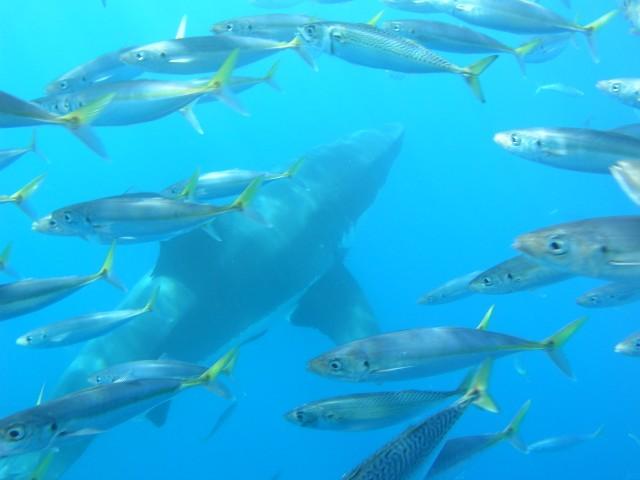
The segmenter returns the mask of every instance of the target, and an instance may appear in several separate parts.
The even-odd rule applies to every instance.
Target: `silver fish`
[[[119,286],[112,275],[112,270],[115,250],[115,246],[112,246],[102,266],[98,272],[92,275],[80,276],[59,277],[46,279],[27,279],[7,284],[0,285],[0,321],[23,315],[39,310],[59,301],[87,286],[99,280],[106,280]]]
[[[567,96],[574,97],[582,97],[586,94],[583,91],[575,87],[566,84],[560,83],[553,83],[539,86],[536,90],[536,94],[547,91],[560,93]]]
[[[609,279],[617,281],[632,281],[640,279],[640,216],[628,216],[626,217],[609,217],[595,218],[548,227],[519,236],[514,243],[514,247],[537,261],[574,275]]]
[[[319,19],[308,15],[292,14],[281,14],[280,13],[263,15],[239,17],[218,22],[211,27],[212,34],[228,34],[249,37],[256,37],[285,42],[294,38],[297,34],[299,26],[306,24],[319,21]]]
[[[453,397],[465,395],[470,385],[472,377],[467,377],[462,383],[458,389],[450,391],[426,391],[410,390],[394,392],[365,393],[336,397],[313,402],[300,406],[284,415],[287,420],[302,427],[326,430],[349,431],[364,431],[383,428],[390,426],[414,417],[442,402]]]
[[[640,162],[636,161],[621,160],[610,167],[610,172],[625,193],[632,201],[638,205],[640,205]]]
[[[504,149],[513,154],[523,158],[559,168],[595,173],[609,174],[611,166],[622,159],[633,160],[640,160],[640,139],[612,131],[603,131],[588,129],[566,128],[532,128],[500,132],[494,136],[494,141]]]
[[[545,439],[531,444],[528,447],[528,453],[545,453],[561,451],[569,449],[597,438],[602,434],[603,428],[602,426],[593,433],[584,435],[569,435]]]
[[[623,0],[623,4],[622,8],[625,15],[632,26],[631,33],[636,35],[640,34],[640,0]]]
[[[220,359],[200,377],[182,381],[167,379],[149,379],[94,386],[61,397],[9,416],[0,420],[0,458],[55,448],[86,436],[97,435],[143,413],[152,408],[165,402],[184,390],[199,386],[206,386],[219,375],[220,370],[228,360],[228,354]]]
[[[0,150],[0,170],[6,168],[25,155],[29,153],[34,153],[42,158],[46,160],[46,157],[44,157],[38,148],[37,143],[36,133],[34,130],[31,141],[29,145],[23,148],[19,148]]]
[[[486,392],[490,365],[488,362],[476,376],[471,388],[464,397],[458,400],[451,406],[437,413],[418,424],[411,427],[385,445],[349,473],[343,476],[343,480],[407,480],[415,475],[428,460],[448,434],[461,418],[469,406],[474,403],[481,405],[488,403],[494,405]]]
[[[507,294],[534,289],[538,287],[560,282],[571,277],[571,275],[534,261],[525,256],[520,255],[499,264],[481,273],[469,282],[470,291],[483,294]]]
[[[283,179],[290,179],[294,178],[304,163],[304,157],[293,163],[286,171],[280,173],[274,172],[262,172],[247,170],[235,169],[210,172],[199,176],[193,194],[192,199],[199,201],[205,201],[237,195],[247,188],[250,183],[258,178],[262,178],[264,184]],[[184,180],[168,187],[162,191],[162,195],[175,196],[180,194],[188,184],[189,180]]]
[[[623,104],[636,108],[640,108],[640,78],[617,78],[619,79],[614,79],[598,81],[596,87],[601,91],[620,101]]]
[[[407,38],[414,40],[425,47],[434,50],[458,53],[474,54],[505,53],[515,57],[521,69],[525,71],[524,58],[536,48],[542,41],[535,39],[519,47],[513,48],[489,36],[465,27],[443,22],[410,19],[412,20],[397,20],[382,22],[381,29],[392,31]]]
[[[452,280],[424,294],[418,301],[419,304],[426,305],[437,305],[452,302],[464,298],[473,294],[469,287],[470,282],[480,274],[480,271],[475,271]]]
[[[640,332],[635,332],[616,345],[613,352],[629,356],[640,356]]]
[[[412,40],[404,38],[392,32],[379,29],[369,24],[318,22],[305,25],[299,29],[300,35],[304,42],[331,55],[336,56],[348,62],[369,67],[397,72],[414,74],[445,73],[460,75],[469,86],[480,101],[485,101],[478,77],[497,59],[497,56],[488,57],[468,67],[462,67],[452,63]]]
[[[420,0],[382,0],[383,4],[384,4],[392,8],[419,13],[438,13],[438,9],[434,6],[427,2]]]
[[[476,329],[449,327],[423,328],[386,333],[351,342],[333,349],[311,360],[308,365],[311,371],[321,376],[352,382],[378,382],[404,380],[437,375],[477,365],[488,359],[494,359],[524,351],[545,351],[564,373],[571,376],[571,370],[560,349],[584,323],[586,319],[579,319],[547,339],[540,342],[530,341],[498,333],[489,332],[482,328]]]
[[[53,348],[75,344],[99,337],[115,329],[136,318],[152,311],[157,297],[156,291],[151,298],[143,308],[119,310],[86,315],[40,327],[21,336],[16,340],[16,344],[20,346],[38,348]]]
[[[460,437],[447,440],[434,462],[425,478],[432,478],[438,476],[467,461],[471,458],[485,451],[506,440],[507,440],[517,449],[524,453],[527,453],[527,446],[519,436],[521,425],[530,407],[531,401],[527,401],[521,408],[508,426],[500,432],[490,434]]]
[[[260,38],[244,37],[233,35],[211,35],[213,36],[191,37],[154,43],[134,48],[122,54],[120,58],[125,64],[134,65],[146,72],[151,72],[169,74],[201,74],[211,72],[220,68],[228,57],[233,51],[238,51],[237,67],[244,66],[285,50],[294,50],[308,63],[313,65],[313,61],[301,48],[299,40],[294,39],[289,42],[282,42]]]
[[[117,242],[122,243],[139,243],[166,240],[199,228],[208,228],[214,218],[220,215],[236,211],[245,211],[249,204],[260,188],[263,179],[259,178],[250,183],[243,193],[233,202],[225,206],[216,206],[171,198],[156,194],[139,193],[110,197],[73,205],[60,209],[33,223],[33,230],[41,233],[59,236],[77,236],[103,243]]]
[[[579,297],[576,302],[579,305],[589,308],[606,308],[618,306],[640,301],[640,283],[616,282],[592,289]]]
[[[527,63],[545,63],[554,59],[563,53],[574,38],[574,33],[560,33],[562,34],[542,35],[538,36],[534,39],[539,41],[538,45],[530,52],[525,56],[524,61]]]

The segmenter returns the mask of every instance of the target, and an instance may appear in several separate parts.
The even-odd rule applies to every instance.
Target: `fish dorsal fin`
[[[377,25],[383,16],[385,12],[384,11],[380,11],[373,17],[368,21],[367,20],[367,25],[374,27],[377,27]]]
[[[176,34],[175,39],[180,40],[184,39],[186,35],[186,30],[188,21],[188,17],[185,13],[181,19]]]
[[[488,329],[490,321],[493,315],[495,309],[495,305],[492,305],[485,314],[478,326],[477,325],[476,329],[481,331],[485,331]]]

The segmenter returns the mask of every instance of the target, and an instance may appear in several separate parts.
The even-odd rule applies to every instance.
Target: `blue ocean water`
[[[521,433],[527,441],[568,433],[589,433],[604,424],[603,437],[567,452],[524,456],[504,443],[452,473],[450,478],[538,478],[639,479],[638,448],[626,435],[640,431],[635,360],[613,354],[613,346],[637,327],[638,305],[588,312],[575,304],[576,297],[600,282],[580,278],[530,292],[498,297],[477,296],[444,306],[420,307],[414,302],[422,292],[460,274],[489,267],[515,254],[510,246],[516,235],[542,226],[596,216],[634,214],[638,211],[610,177],[557,170],[510,156],[491,141],[495,132],[516,127],[561,126],[608,128],[638,122],[633,111],[596,91],[596,80],[638,75],[638,37],[630,36],[628,24],[620,17],[597,35],[601,62],[595,65],[581,36],[554,62],[528,66],[528,78],[523,78],[512,58],[503,57],[481,77],[488,103],[477,102],[461,80],[450,75],[393,76],[326,56],[318,57],[319,73],[312,72],[293,52],[282,52],[278,78],[281,94],[261,85],[241,96],[252,116],[245,118],[221,104],[202,105],[197,112],[206,133],[199,137],[178,114],[145,125],[97,129],[110,154],[110,162],[101,160],[61,128],[40,128],[38,141],[50,164],[30,155],[0,174],[0,193],[12,192],[38,174],[48,173],[32,204],[41,215],[63,205],[129,191],[154,191],[191,174],[196,169],[281,168],[316,145],[326,144],[354,131],[400,121],[406,128],[405,145],[378,197],[345,239],[347,265],[365,292],[384,331],[436,325],[475,326],[491,303],[497,304],[492,329],[538,341],[586,312],[591,320],[566,349],[578,381],[567,380],[541,352],[521,357],[527,376],[517,374],[511,357],[496,363],[491,389],[501,408],[499,417],[471,410],[454,431],[454,436],[499,431],[527,399],[534,401]],[[241,397],[236,413],[210,441],[202,440],[227,404],[203,390],[187,391],[174,401],[167,426],[159,430],[144,420],[130,422],[100,436],[64,477],[70,479],[148,479],[183,478],[265,479],[325,479],[338,478],[406,427],[401,425],[365,434],[303,430],[282,420],[283,413],[301,403],[333,395],[391,388],[445,389],[457,385],[462,373],[390,385],[351,385],[317,377],[305,370],[306,361],[334,345],[316,331],[291,327],[286,320],[293,304],[287,304],[264,320],[270,326],[266,337],[244,348],[232,384]],[[172,37],[183,13],[189,15],[188,35],[205,35],[213,21],[265,12],[244,2],[110,0],[106,10],[98,0],[51,2],[24,0],[0,2],[0,88],[22,98],[40,97],[46,84],[72,67],[116,49]],[[123,295],[106,284],[97,284],[52,307],[2,324],[0,331],[0,417],[33,405],[43,383],[51,391],[60,375],[82,347],[32,351],[15,345],[15,338],[35,326],[87,312],[115,308]],[[13,267],[27,278],[95,272],[107,249],[78,239],[48,237],[31,232],[29,219],[12,206],[2,206],[0,243],[14,241]],[[129,287],[152,268],[159,248],[153,243],[118,248],[116,271]],[[335,20],[366,21],[382,8],[375,0],[358,0],[334,6],[309,3],[290,10]],[[617,2],[577,0],[569,16],[588,21],[617,6]],[[583,98],[534,93],[538,84],[564,82],[587,92]],[[30,129],[0,130],[0,149],[28,143]],[[243,74],[262,75],[272,63],[270,59],[242,69]],[[385,19],[412,17],[406,12],[386,10]],[[447,55],[461,64],[472,63],[472,57]],[[521,43],[517,36],[495,34],[513,44]],[[550,0],[544,3],[561,11],[561,2]]]

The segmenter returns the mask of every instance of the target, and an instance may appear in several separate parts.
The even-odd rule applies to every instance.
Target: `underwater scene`
[[[209,479],[245,480],[564,479],[640,479],[640,386],[637,375],[640,352],[640,0],[180,0],[150,2],[141,0],[1,1],[0,7],[0,341],[0,479],[50,480]]]

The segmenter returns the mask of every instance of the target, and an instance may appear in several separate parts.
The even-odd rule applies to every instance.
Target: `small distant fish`
[[[351,342],[333,349],[311,360],[307,366],[313,373],[326,377],[353,382],[378,382],[404,380],[432,376],[467,368],[479,364],[488,359],[494,359],[526,351],[545,351],[565,374],[572,376],[570,366],[561,351],[562,346],[580,329],[587,319],[583,318],[571,323],[549,338],[540,342],[530,341],[498,333],[489,332],[484,328],[475,329],[450,327],[422,328],[393,332],[369,337]]]
[[[93,275],[61,277],[42,279],[27,279],[7,284],[0,285],[0,320],[5,320],[27,314],[44,308],[63,299],[85,287],[99,280],[106,280],[119,287],[119,285],[113,276],[112,271],[115,252],[115,244],[110,250],[102,266],[98,272]]]
[[[0,204],[5,204],[9,203],[14,204],[32,219],[36,217],[35,213],[28,202],[30,198],[37,190],[45,179],[45,175],[40,175],[31,181],[23,187],[11,195],[0,195]]]
[[[609,175],[611,166],[623,159],[628,160],[640,160],[640,139],[615,131],[606,131],[590,129],[570,128],[528,128],[497,133],[494,137],[495,143],[513,155],[557,168]]]
[[[529,290],[559,282],[568,279],[571,275],[530,259],[526,256],[520,255],[499,264],[477,275],[469,284],[470,290],[482,294],[507,294]]]
[[[624,13],[626,17],[632,25],[631,33],[636,35],[640,35],[640,0],[623,0],[623,4],[622,8]]]
[[[103,335],[117,328],[134,319],[152,311],[156,301],[158,292],[156,291],[144,307],[137,309],[120,310],[91,314],[40,327],[21,336],[17,339],[16,344],[20,346],[36,348],[53,348],[71,345],[89,340]]]
[[[636,216],[595,218],[552,226],[519,236],[514,243],[514,247],[535,260],[571,274],[627,282],[640,281],[640,217]]]
[[[577,304],[587,308],[606,308],[624,305],[635,302],[640,301],[640,278],[637,283],[631,282],[617,282],[598,287],[589,291],[582,295],[576,300]]]
[[[560,93],[572,97],[582,97],[586,94],[581,90],[572,86],[560,83],[555,83],[539,86],[536,90],[536,95],[542,92],[546,91],[550,91]]]
[[[628,356],[640,356],[640,331],[632,334],[622,341],[617,344],[614,348],[614,352]]]
[[[601,91],[616,99],[622,103],[629,106],[640,109],[640,78],[621,78],[617,79],[603,80],[597,82],[596,87]]]
[[[499,57],[495,56],[488,57],[468,67],[461,67],[450,62],[412,40],[403,37],[393,32],[382,30],[372,26],[378,20],[374,19],[370,24],[327,22],[320,22],[304,25],[299,30],[300,36],[306,44],[351,63],[388,71],[415,74],[449,73],[461,76],[479,100],[486,101],[479,82],[480,75]]]
[[[527,446],[519,436],[521,425],[531,405],[531,401],[527,401],[521,408],[508,426],[503,430],[497,433],[462,437],[455,438],[447,440],[434,462],[425,478],[432,478],[441,475],[447,471],[466,462],[473,457],[506,440],[508,440],[515,448],[524,453],[527,453]]]
[[[285,41],[289,41],[297,35],[298,28],[305,24],[319,21],[318,18],[306,15],[294,14],[268,14],[263,15],[240,17],[226,20],[215,23],[211,28],[212,33],[217,34],[227,34],[251,37],[265,38],[270,40]]]
[[[0,420],[0,458],[57,448],[73,439],[97,435],[164,403],[183,391],[195,387],[206,386],[218,377],[232,351],[216,361],[201,377],[181,381],[168,379],[151,379],[100,385],[83,389],[43,403],[37,406],[11,415]]]
[[[33,230],[45,234],[60,236],[75,236],[103,243],[140,243],[166,240],[199,228],[211,233],[209,229],[214,218],[227,213],[245,211],[258,192],[262,183],[262,178],[254,179],[235,201],[225,206],[216,206],[149,193],[129,194],[105,198],[69,206],[55,211],[49,215],[35,222],[32,226]],[[196,175],[186,190],[193,193],[198,178]],[[190,198],[191,193],[186,193],[185,197]]]
[[[435,305],[449,303],[469,296],[473,294],[469,287],[469,283],[482,272],[476,271],[454,279],[426,293],[418,299],[418,303],[422,305]]]
[[[450,431],[462,417],[471,404],[481,405],[490,404],[495,405],[493,401],[487,394],[486,389],[491,365],[488,361],[476,375],[471,387],[464,397],[457,401],[451,406],[431,416],[417,425],[411,427],[381,448],[353,470],[343,476],[343,480],[407,480],[413,477],[435,452]]]
[[[264,184],[283,179],[293,179],[298,173],[304,164],[304,157],[295,162],[286,170],[282,172],[262,172],[247,170],[236,169],[211,172],[199,176],[191,199],[199,201],[204,201],[222,198],[240,194],[250,183],[258,178],[262,178]],[[189,180],[173,184],[162,191],[163,194],[169,196],[175,196],[180,194],[188,184]]]
[[[35,130],[34,130],[30,144],[26,147],[13,149],[0,150],[0,170],[4,169],[11,165],[20,158],[25,155],[32,152],[46,160],[46,157],[44,157],[37,147],[37,143],[36,134]]]
[[[419,391],[415,390],[391,392],[367,393],[336,397],[309,403],[296,408],[286,414],[285,418],[289,421],[302,427],[315,429],[343,431],[365,431],[387,427],[417,416],[427,409],[432,407],[450,398],[463,395],[468,391],[474,373],[463,380],[458,389],[450,391]]]
[[[591,440],[598,438],[603,433],[603,427],[601,427],[592,433],[585,435],[570,435],[550,438],[533,443],[528,446],[528,453],[545,453],[561,451],[569,449]]]
[[[235,412],[238,406],[238,401],[234,401],[221,413],[216,422],[204,440],[208,440],[212,438],[232,416]]]

